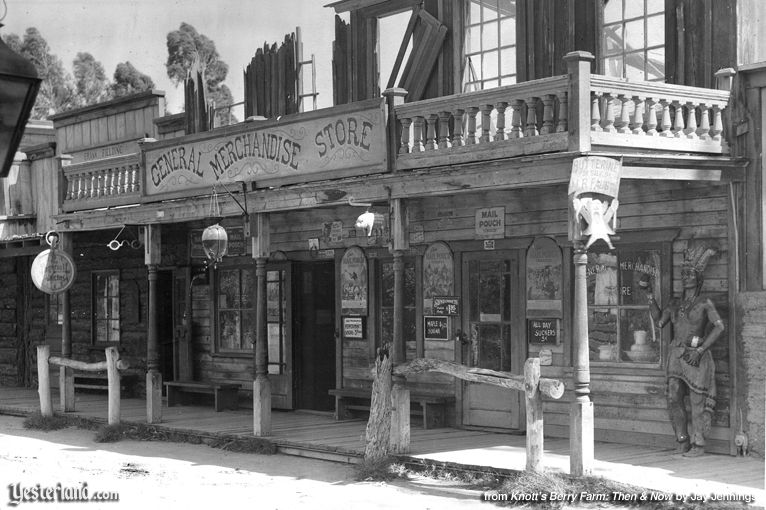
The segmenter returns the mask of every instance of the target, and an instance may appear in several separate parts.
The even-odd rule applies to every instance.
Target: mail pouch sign
[[[144,195],[182,194],[188,190],[201,189],[208,190],[217,184],[255,181],[266,186],[362,174],[386,169],[385,128],[382,99],[376,99],[338,108],[328,109],[261,122],[248,122],[224,129],[217,137],[215,130],[204,134],[153,143],[145,145],[145,162]]]

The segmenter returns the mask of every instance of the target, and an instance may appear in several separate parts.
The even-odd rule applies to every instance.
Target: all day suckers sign
[[[179,194],[194,189],[209,188],[220,182],[227,183],[255,181],[269,185],[294,183],[335,177],[366,174],[386,167],[386,138],[383,99],[378,99],[291,116],[287,120],[283,119],[246,123],[222,130],[218,136],[213,132],[154,143],[145,147],[144,195]]]

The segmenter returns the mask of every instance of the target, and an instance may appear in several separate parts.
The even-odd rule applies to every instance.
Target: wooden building
[[[117,345],[145,383],[150,419],[161,420],[159,391],[164,380],[241,384],[242,405],[254,405],[254,432],[267,434],[270,408],[336,411],[342,394],[369,388],[376,348],[391,343],[398,361],[425,356],[477,367],[520,373],[527,357],[541,357],[543,375],[568,381],[564,399],[545,403],[545,433],[559,438],[569,435],[569,405],[573,397],[574,247],[569,235],[569,186],[574,159],[599,155],[622,163],[614,249],[597,242],[587,253],[588,345],[596,440],[672,447],[674,439],[666,408],[664,368],[671,332],[654,326],[637,282],[648,274],[662,303],[681,293],[680,273],[685,251],[702,239],[718,249],[705,272],[704,289],[720,311],[727,330],[713,348],[718,396],[708,449],[732,454],[741,415],[755,451],[763,453],[763,378],[754,359],[763,359],[766,339],[755,304],[764,298],[763,177],[755,119],[744,129],[740,112],[752,104],[754,91],[734,69],[766,56],[738,34],[764,8],[757,2],[628,1],[438,0],[343,0],[330,5],[337,14],[333,66],[335,107],[185,134],[183,117],[163,118],[162,94],[153,92],[55,116],[60,206],[52,221],[78,265],[77,283],[62,297],[65,350],[78,357],[96,357],[104,346]],[[524,399],[497,388],[431,374],[406,379],[412,394],[445,402],[447,425],[519,432],[525,428]],[[388,17],[404,13],[409,22],[390,70],[378,67]],[[207,260],[201,242],[202,230],[218,222],[227,230],[229,252],[216,264]],[[633,349],[638,337],[648,337],[646,351]],[[45,331],[51,342],[59,342],[53,327]],[[47,298],[46,308],[56,307],[59,299]]]

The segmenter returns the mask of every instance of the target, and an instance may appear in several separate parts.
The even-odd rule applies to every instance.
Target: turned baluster
[[[449,134],[449,124],[451,116],[451,113],[447,111],[443,111],[438,113],[439,123],[438,127],[439,141],[439,148],[449,148],[452,146]]]
[[[697,127],[696,110],[695,106],[692,102],[687,102],[687,118],[686,127],[684,131],[687,138],[692,139],[698,139],[697,131],[698,125]]]
[[[131,165],[130,170],[130,191],[131,193],[139,191],[138,174],[138,167],[135,165]]]
[[[614,104],[613,106],[614,99],[612,95],[608,93],[605,93],[604,96],[603,106],[604,110],[603,119],[603,132],[616,132],[617,130],[614,124],[615,120],[614,109]]]
[[[402,129],[401,136],[400,146],[398,152],[400,154],[406,154],[410,153],[411,149],[410,140],[410,127],[412,123],[412,118],[401,118],[400,120]]]
[[[568,128],[568,97],[566,91],[559,92],[558,121],[556,132],[567,132]]]
[[[490,133],[491,129],[491,113],[494,108],[494,106],[490,104],[484,104],[479,107],[481,114],[481,130],[480,143],[488,143],[491,141],[491,137]]]
[[[712,136],[712,140],[717,141],[721,141],[723,128],[722,121],[722,113],[721,108],[717,105],[713,105],[713,125],[710,131]]]
[[[521,119],[522,117],[522,105],[525,103],[521,100],[514,100],[511,105],[512,109],[511,129],[510,136],[512,138],[520,138],[524,136]]]
[[[554,132],[553,117],[553,106],[555,98],[555,95],[551,94],[547,94],[542,97],[543,105],[543,122],[540,130],[540,134],[548,134]]]
[[[673,102],[675,114],[674,122],[673,137],[680,138],[684,136],[685,125],[684,116],[684,108],[682,104],[677,101]]]
[[[118,174],[119,168],[111,168],[108,173],[109,186],[107,192],[111,196],[116,194],[116,179]]]
[[[85,183],[85,174],[79,174],[75,177],[77,181],[77,194],[76,198],[81,199],[85,198],[86,194]]]
[[[479,110],[477,107],[468,107],[466,110],[468,116],[467,127],[467,138],[466,143],[469,145],[473,145],[479,143],[476,135],[476,128],[477,126],[476,117]]]
[[[673,135],[671,128],[670,103],[665,99],[661,99],[660,104],[662,108],[662,113],[661,122],[660,126],[661,130],[660,136],[665,137],[672,137]]]
[[[527,112],[527,118],[526,127],[524,133],[526,137],[538,136],[539,134],[537,127],[537,117],[536,106],[539,99],[538,97],[531,97],[526,100]]]
[[[422,116],[415,116],[413,123],[413,143],[412,152],[417,153],[424,152],[425,150],[423,139],[424,124],[425,120]]]
[[[697,131],[698,139],[705,140],[710,140],[710,127],[709,110],[709,106],[705,104],[700,104],[700,125]]]
[[[93,172],[91,173],[89,195],[88,193],[89,198],[94,198],[97,196],[98,182],[98,174],[97,172]]]
[[[647,98],[645,103],[646,107],[646,125],[647,129],[646,134],[650,136],[658,136],[659,134],[656,128],[658,124],[657,119],[657,113],[656,108],[657,102],[651,98]]]
[[[76,198],[75,181],[70,174],[69,176],[66,177],[67,189],[65,197],[65,200],[71,200]]]
[[[645,101],[641,98],[637,96],[633,96],[632,100],[634,104],[634,108],[631,126],[630,126],[632,134],[637,135],[644,135],[643,126],[644,111],[645,105]]]
[[[601,124],[601,116],[600,109],[601,93],[594,92],[591,98],[591,131],[603,131]]]
[[[438,147],[436,131],[437,128],[438,116],[437,114],[429,114],[426,120],[427,124],[426,138],[426,142],[425,146],[426,150],[436,150]]]
[[[504,140],[508,138],[505,127],[506,123],[506,118],[505,113],[509,102],[498,102],[495,106],[497,111],[496,132],[493,140],[497,141]]]
[[[465,145],[465,139],[463,133],[463,120],[464,110],[461,108],[456,108],[453,112],[453,127],[452,146],[457,147]]]
[[[617,122],[615,123],[618,133],[625,134],[629,134],[632,132],[630,126],[630,107],[632,104],[632,98],[621,94],[617,99],[620,103],[620,116]]]

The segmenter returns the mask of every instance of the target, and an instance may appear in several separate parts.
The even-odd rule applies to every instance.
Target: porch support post
[[[574,384],[575,399],[572,403],[570,414],[570,474],[578,476],[584,476],[592,473],[594,457],[594,414],[593,405],[589,397],[589,390],[590,377],[589,364],[586,267],[587,263],[587,253],[583,241],[574,241],[574,297],[573,342]]]
[[[271,387],[268,375],[267,296],[266,264],[270,253],[270,224],[268,214],[260,213],[251,216],[251,223],[255,231],[252,241],[252,253],[255,260],[256,289],[255,310],[255,322],[256,326],[254,352],[253,416],[253,435],[259,437],[271,435]]]
[[[591,151],[591,140],[590,136],[591,120],[590,82],[591,64],[596,58],[590,53],[585,51],[574,51],[564,56],[568,71],[569,78],[568,95],[568,119],[569,141],[568,147],[569,151],[586,152]]]
[[[395,114],[395,107],[399,105],[404,104],[404,100],[407,94],[407,90],[400,88],[389,88],[384,91],[382,95],[386,98],[387,107],[388,135],[388,151],[387,158],[389,171],[396,172],[396,161],[401,141],[401,130],[399,126],[399,122]]]
[[[391,216],[392,220],[391,232],[392,238],[394,281],[393,337],[393,361],[394,365],[405,363],[406,356],[406,340],[403,333],[404,303],[404,250],[409,249],[406,231],[406,211],[402,199],[392,199],[391,204],[392,212]],[[409,452],[410,438],[410,392],[406,385],[406,378],[402,376],[393,376],[392,397],[391,439],[390,444],[392,453],[403,454]]]
[[[59,373],[60,408],[62,412],[71,412],[75,411],[74,379],[72,369],[64,366],[59,366]],[[61,294],[62,306],[62,347],[61,354],[63,358],[71,358],[72,348],[71,325],[71,303],[68,289]],[[73,250],[72,233],[63,233],[59,235],[59,247],[71,255]]]
[[[162,377],[159,371],[158,328],[157,303],[158,299],[157,292],[158,268],[161,258],[161,225],[146,225],[145,230],[145,262],[147,266],[148,280],[148,316],[147,351],[146,399],[147,423],[159,423],[162,419]]]

